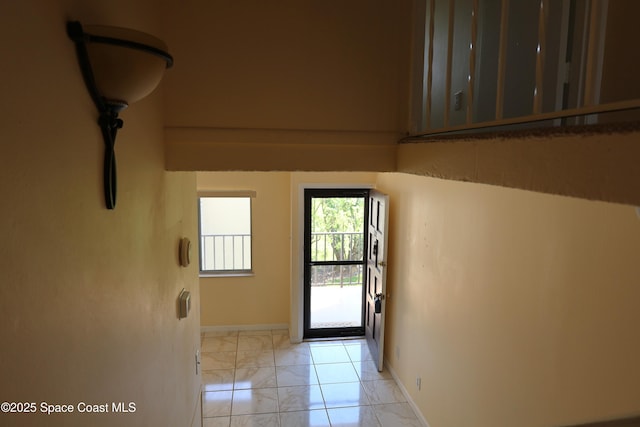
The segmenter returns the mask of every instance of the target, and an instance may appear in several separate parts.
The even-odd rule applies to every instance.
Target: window
[[[252,197],[256,195],[252,192],[234,192],[230,193],[200,193],[199,198],[200,264],[200,274],[207,275],[252,274],[252,266],[251,204]]]

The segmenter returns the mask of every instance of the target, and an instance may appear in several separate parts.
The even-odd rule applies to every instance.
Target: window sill
[[[236,272],[234,273],[200,273],[199,276],[201,278],[220,278],[241,277],[251,277],[255,276],[255,272]]]

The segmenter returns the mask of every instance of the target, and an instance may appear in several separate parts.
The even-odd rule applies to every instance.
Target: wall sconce
[[[107,209],[115,209],[117,184],[114,146],[117,132],[123,125],[123,121],[117,115],[130,104],[144,98],[156,88],[162,77],[165,69],[173,66],[173,58],[168,53],[164,42],[150,35],[137,31],[123,28],[103,26],[82,26],[79,21],[67,22],[67,34],[75,44],[78,58],[85,84],[99,112],[98,123],[101,129],[105,146],[104,171],[104,195]]]

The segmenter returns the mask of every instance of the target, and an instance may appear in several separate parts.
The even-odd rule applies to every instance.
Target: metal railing
[[[325,264],[312,266],[311,273],[311,286],[334,286],[363,285],[363,265],[357,263],[363,260],[364,248],[364,236],[362,232],[311,232],[311,262],[333,263],[337,264]],[[340,263],[351,263],[345,265]]]
[[[363,264],[359,264],[355,265],[325,265],[313,266],[311,269],[311,287],[322,286],[339,286],[341,287],[353,285],[361,286],[363,283]]]
[[[251,234],[217,234],[215,235],[201,235],[200,249],[201,259],[201,271],[244,271],[251,270]]]
[[[312,261],[357,261],[363,259],[363,247],[364,241],[362,232],[311,232],[311,257]]]
[[[418,4],[420,19],[416,20],[414,87],[413,113],[411,135],[401,141],[406,142],[449,134],[492,130],[606,123],[619,120],[639,120],[640,101],[636,84],[622,92],[613,90],[615,85],[607,84],[604,70],[615,76],[624,76],[628,65],[616,55],[605,56],[604,52],[615,51],[626,52],[625,47],[617,45],[616,37],[604,37],[612,27],[626,28],[636,9],[625,11],[625,4],[600,0],[529,0],[525,1],[505,0],[420,0]],[[605,19],[609,15],[618,20]]]

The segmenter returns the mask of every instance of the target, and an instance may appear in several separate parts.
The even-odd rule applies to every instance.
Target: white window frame
[[[199,277],[239,277],[252,276],[255,274],[253,270],[254,263],[253,256],[253,200],[256,196],[256,191],[247,190],[245,191],[200,191],[197,193],[198,199],[198,234],[199,240],[198,249]],[[251,267],[248,269],[230,270],[232,269],[220,270],[203,270],[203,257],[202,259],[203,242],[201,226],[201,198],[234,198],[232,197],[243,198],[248,198],[250,203],[249,207],[250,211],[250,235],[249,239],[250,243],[250,257]]]

